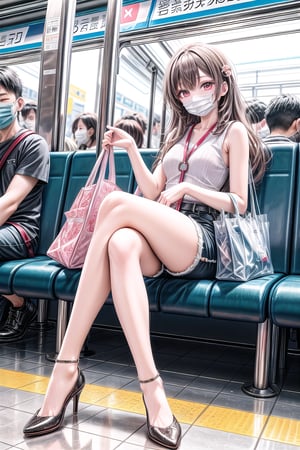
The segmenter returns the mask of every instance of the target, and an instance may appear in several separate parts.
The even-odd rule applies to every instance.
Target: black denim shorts
[[[163,265],[161,269],[154,277],[165,275],[187,279],[211,279],[215,278],[216,270],[216,262],[217,254],[213,221],[216,217],[215,213],[211,213],[203,211],[180,210],[180,211],[191,219],[196,229],[198,237],[198,246],[197,253],[192,264],[188,268],[181,272],[173,272]]]
[[[181,211],[193,221],[196,227],[200,242],[202,241],[202,248],[199,248],[196,258],[198,261],[194,268],[188,273],[182,276],[185,278],[190,279],[212,279],[215,277],[216,269],[216,261],[217,255],[214,228],[213,222],[214,218],[212,214],[201,212],[191,212]]]

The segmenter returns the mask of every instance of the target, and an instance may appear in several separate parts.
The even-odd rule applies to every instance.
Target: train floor
[[[55,348],[55,328],[51,327],[42,333],[36,329],[30,329],[24,339],[17,343],[1,345],[0,352],[0,449],[61,450],[77,449],[94,450],[146,450],[162,448],[148,440],[146,435],[145,414],[135,370],[126,342],[121,332],[96,328],[92,330],[80,364],[86,378],[86,385],[80,398],[78,415],[73,417],[71,403],[67,409],[62,429],[48,435],[24,440],[22,430],[24,425],[41,404],[53,363],[45,355],[52,356]],[[242,383],[253,379],[254,348],[249,348],[152,336],[153,348],[157,365],[163,378],[167,395],[173,411],[182,426],[183,436],[179,450],[221,450],[225,449],[290,450],[300,447],[300,356],[295,353],[288,356],[288,369],[283,388],[279,396],[263,399],[258,399],[244,394],[241,390]]]

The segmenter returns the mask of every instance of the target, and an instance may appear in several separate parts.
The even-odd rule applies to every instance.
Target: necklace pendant
[[[186,172],[187,171],[189,166],[188,163],[188,162],[187,162],[184,161],[180,162],[178,166],[178,170],[182,172]]]

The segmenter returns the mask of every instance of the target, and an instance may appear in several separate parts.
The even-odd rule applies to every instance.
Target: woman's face
[[[86,145],[90,146],[91,144],[91,138],[94,132],[94,128],[90,128],[88,129],[87,127],[82,120],[83,119],[79,119],[75,133],[75,142],[76,140],[78,146],[82,145]]]
[[[194,89],[187,89],[181,86],[178,87],[177,92],[177,98],[182,102],[183,102],[194,96],[201,96],[209,94],[213,94],[215,91],[215,83],[210,76],[206,75],[205,73],[200,70],[199,71],[199,77],[197,87],[196,85]]]

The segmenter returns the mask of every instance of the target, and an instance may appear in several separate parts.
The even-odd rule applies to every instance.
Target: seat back
[[[290,274],[300,274],[300,144],[298,144],[298,157],[296,173],[296,187],[294,209],[294,218],[293,227],[292,244],[291,267]]]
[[[50,170],[48,183],[44,187],[41,213],[40,228],[40,234],[39,245],[37,253],[39,255],[45,255],[47,250],[57,234],[61,223],[69,175],[73,153],[71,152],[50,152]]]
[[[262,212],[267,214],[270,224],[270,238],[271,254],[275,272],[289,273],[290,267],[291,245],[292,232],[296,171],[297,165],[298,153],[297,144],[292,143],[270,144],[270,148],[273,154],[272,160],[261,184],[257,186],[257,190],[260,207]]]

